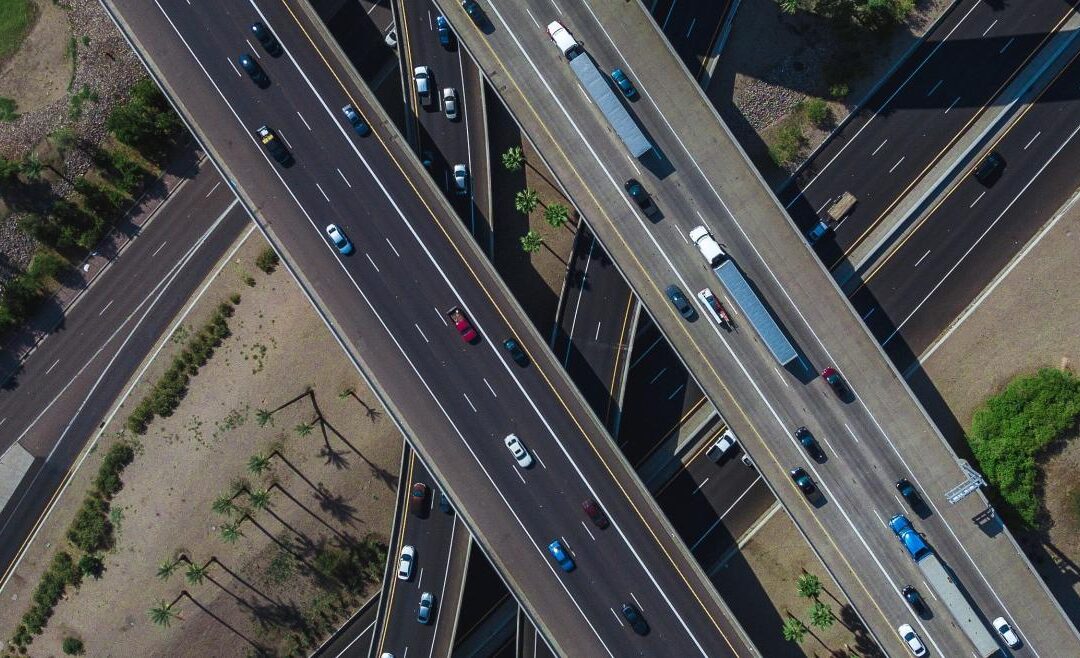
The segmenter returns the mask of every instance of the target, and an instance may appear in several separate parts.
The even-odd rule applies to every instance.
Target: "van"
[[[689,238],[697,247],[711,267],[718,267],[726,257],[725,253],[709,232],[705,226],[698,226],[689,231]]]
[[[554,21],[547,26],[549,36],[568,60],[572,60],[583,52],[580,45],[569,32],[566,28],[561,25],[558,21]]]

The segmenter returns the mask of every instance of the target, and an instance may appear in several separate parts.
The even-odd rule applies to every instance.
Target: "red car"
[[[821,373],[822,378],[831,386],[838,397],[843,398],[848,395],[848,389],[840,373],[834,368],[830,366],[825,368]]]
[[[454,307],[447,312],[447,315],[454,324],[462,337],[467,343],[473,343],[479,336],[460,307]]]
[[[427,510],[427,502],[429,490],[428,486],[422,482],[417,482],[412,485],[410,496],[410,508],[413,513],[418,516],[424,516]]]
[[[596,501],[591,499],[582,502],[582,508],[587,515],[600,529],[604,529],[608,527],[609,521]]]

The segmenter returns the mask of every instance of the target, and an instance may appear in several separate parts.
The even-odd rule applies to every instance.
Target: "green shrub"
[[[827,127],[832,121],[832,113],[827,103],[823,99],[817,98],[813,98],[806,101],[803,106],[807,119],[815,126],[821,128]]]
[[[83,655],[84,651],[84,644],[82,640],[74,637],[65,637],[62,642],[62,650],[64,654],[73,656],[78,655]]]
[[[78,568],[81,574],[85,576],[91,576],[96,579],[100,578],[104,570],[104,564],[102,559],[96,555],[87,554],[82,556],[79,561]]]
[[[777,133],[774,142],[769,147],[769,152],[771,157],[777,165],[783,166],[793,162],[798,157],[800,152],[807,142],[799,122],[798,111],[792,116],[784,119],[782,124]]]
[[[257,257],[255,263],[258,268],[267,274],[271,274],[279,263],[279,258],[275,250],[271,247],[265,247]]]
[[[16,110],[17,108],[17,104],[15,100],[7,97],[0,97],[0,121],[5,121],[9,122],[18,119],[19,115]]]
[[[88,553],[94,553],[105,550],[111,547],[113,542],[113,526],[107,517],[108,505],[106,501],[89,494],[84,500],[83,504],[67,531],[67,537],[75,546]]]
[[[128,443],[120,441],[112,445],[104,458],[96,476],[93,485],[102,498],[109,499],[122,488],[122,482],[120,477],[124,469],[134,458],[134,450]]]
[[[29,0],[6,0],[0,4],[0,59],[8,57],[17,51],[32,24],[37,11],[34,3]]]
[[[1018,514],[1024,523],[1032,527],[1040,527],[1043,507],[1038,484],[1038,473],[1035,461],[1037,454],[1062,437],[1064,433],[1075,426],[1080,414],[1080,379],[1065,370],[1043,369],[1034,375],[1016,378],[999,394],[990,398],[973,416],[972,427],[967,440],[987,479],[996,486],[1002,497]]]

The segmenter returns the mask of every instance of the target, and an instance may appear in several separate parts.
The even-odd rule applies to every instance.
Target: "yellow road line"
[[[400,527],[396,544],[398,548],[398,557],[403,546],[406,525],[410,517],[409,502],[408,498],[410,494],[416,455],[415,451],[410,450],[410,460],[406,478],[401,487],[406,500],[402,507],[402,522]],[[376,653],[382,654],[389,625],[388,621],[390,615],[398,581],[397,572],[395,568],[388,591],[386,604],[384,608],[385,615]],[[389,554],[386,559],[393,561],[395,556]],[[415,572],[415,557],[412,567]]]

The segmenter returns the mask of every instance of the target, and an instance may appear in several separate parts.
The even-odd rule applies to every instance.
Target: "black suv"
[[[912,608],[918,615],[923,616],[926,614],[926,609],[925,604],[921,596],[916,589],[910,586],[907,586],[902,589],[902,595]]]
[[[635,179],[631,178],[624,183],[624,187],[629,195],[639,207],[646,216],[652,218],[658,213],[658,209],[648,193],[640,182]]]
[[[266,26],[261,22],[256,22],[250,25],[250,30],[255,39],[259,42],[270,55],[274,57],[278,57],[282,54],[283,50],[279,42]]]
[[[991,151],[973,171],[972,176],[981,184],[988,187],[994,184],[1001,174],[1005,166],[1005,160],[997,151]]]
[[[805,449],[812,459],[819,462],[825,460],[825,455],[819,444],[810,432],[805,426],[801,426],[794,431],[794,436]]]
[[[260,142],[277,162],[283,166],[288,167],[293,163],[293,157],[286,147],[283,145],[282,141],[272,129],[264,125],[256,130],[256,135]]]
[[[924,507],[924,502],[917,490],[906,478],[901,478],[895,484],[896,488],[901,495],[912,510],[917,512]]]

